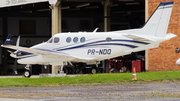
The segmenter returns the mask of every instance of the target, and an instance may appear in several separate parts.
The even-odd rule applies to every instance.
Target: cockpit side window
[[[54,43],[58,43],[60,39],[57,37],[54,38]]]

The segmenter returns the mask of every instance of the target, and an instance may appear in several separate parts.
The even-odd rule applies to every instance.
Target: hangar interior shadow
[[[110,29],[111,31],[128,29],[139,28],[144,25],[145,19],[145,0],[112,0],[112,4],[110,6],[110,16],[104,16],[104,6],[102,2],[103,0],[91,0],[87,2],[83,2],[86,0],[62,0],[61,4],[62,16],[62,32],[76,32],[83,31],[92,32],[95,28],[99,28],[98,32],[104,32],[104,18],[110,18]],[[20,46],[29,47],[36,44],[47,41],[51,36],[51,9],[48,7],[50,6],[48,2],[44,2],[40,3],[30,4],[18,6],[0,8],[0,43],[3,44],[8,34],[12,34],[13,36],[12,40],[12,44],[16,44],[17,37],[20,35],[21,37]],[[15,64],[15,59],[11,58],[9,54],[5,48],[1,48],[1,52],[0,70],[0,74],[3,75],[14,74],[15,67],[18,67],[19,72],[23,70],[25,65]],[[51,73],[51,66],[48,66],[47,71],[40,65],[33,65],[31,69],[32,69],[32,74]],[[137,53],[144,56],[146,52],[142,51]],[[128,56],[120,57],[120,59],[124,59],[128,57],[131,58],[131,55]]]

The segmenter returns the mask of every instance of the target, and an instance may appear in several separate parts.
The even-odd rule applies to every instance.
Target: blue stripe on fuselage
[[[58,53],[66,55],[69,55],[65,53],[52,50],[39,48],[33,48],[35,49],[45,51],[54,53]]]
[[[133,48],[137,48],[138,46],[131,45],[127,44],[117,43],[110,43],[105,40],[100,40],[102,41],[97,41],[85,44],[72,47],[68,48],[65,48],[61,47],[57,49],[57,48],[52,50],[39,48],[33,48],[35,49],[45,51],[54,53],[58,53],[66,55],[69,55],[67,54],[62,52],[58,52],[60,51],[73,49],[86,47],[97,46],[111,45],[115,45],[128,47]],[[128,42],[137,43],[146,45],[150,43],[145,42],[130,40],[125,40],[115,39],[117,40],[112,40],[110,41],[117,42],[115,41],[123,42],[121,41]],[[21,52],[25,53],[27,53],[21,57],[23,58],[26,58],[36,56],[35,54],[34,56],[34,54],[21,51],[17,52],[20,53]],[[106,43],[100,43],[102,42],[108,42]],[[32,54],[32,56],[28,56],[31,55]],[[27,55],[27,57],[23,57],[26,56]]]
[[[57,49],[53,49],[59,51],[72,49],[76,48],[79,48],[91,46],[104,45],[117,45],[126,46],[132,48],[136,48],[137,46],[125,44],[111,43],[100,44],[100,42],[108,42],[105,40],[100,40],[102,41],[98,41],[85,44],[72,47],[68,48],[66,48],[60,47],[59,49],[55,48]],[[128,42],[137,43],[146,45],[150,43],[145,42],[130,40],[121,40],[117,39],[115,40],[110,40],[113,41],[117,41],[122,42],[120,41]]]
[[[103,43],[105,44],[100,44],[86,45],[81,45],[73,47],[62,49],[57,50],[57,51],[61,51],[66,50],[73,49],[86,47],[95,46],[108,45],[115,45],[124,46],[132,48],[135,48],[139,46],[137,46],[125,44],[111,43]]]

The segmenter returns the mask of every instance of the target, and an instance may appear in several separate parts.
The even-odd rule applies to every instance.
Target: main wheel
[[[31,72],[29,70],[25,70],[23,74],[23,76],[27,78],[31,77]]]
[[[97,69],[96,68],[92,68],[91,72],[92,74],[96,74],[97,73]]]

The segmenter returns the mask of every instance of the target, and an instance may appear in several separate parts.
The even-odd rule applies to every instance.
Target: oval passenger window
[[[85,37],[82,37],[80,40],[81,42],[85,42]]]
[[[69,36],[66,40],[67,43],[70,43],[71,42],[71,38]]]
[[[75,43],[78,42],[78,37],[75,37],[73,40]]]

